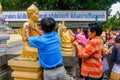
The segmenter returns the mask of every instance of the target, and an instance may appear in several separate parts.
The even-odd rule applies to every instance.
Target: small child
[[[75,38],[80,41],[84,44],[86,44],[88,41],[88,36],[87,29],[86,28],[82,28],[81,31],[81,35],[79,36],[76,35]]]

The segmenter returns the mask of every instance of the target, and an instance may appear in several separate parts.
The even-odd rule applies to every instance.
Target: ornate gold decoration
[[[58,25],[58,31],[61,41],[61,47],[63,55],[64,56],[74,56],[75,54],[74,47],[72,42],[74,41],[74,38],[72,34],[71,35],[69,28],[68,30],[64,23],[64,21],[62,21],[62,25],[60,22]]]

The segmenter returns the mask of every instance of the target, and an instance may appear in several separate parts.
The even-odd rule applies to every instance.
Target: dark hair
[[[94,31],[96,32],[96,36],[100,36],[103,30],[102,29],[102,25],[99,25],[101,24],[94,22],[96,23],[90,23],[88,26],[91,32],[95,32]]]
[[[110,29],[113,31],[116,31],[116,29],[114,28]]]
[[[76,28],[81,30],[82,27],[78,27]]]
[[[120,43],[120,35],[118,35],[117,37],[116,35],[115,42],[116,43]]]
[[[56,22],[53,18],[45,17],[47,18],[43,18],[40,23],[39,25],[40,25],[44,32],[45,31],[47,33],[52,32],[56,26]]]
[[[88,28],[83,28],[83,32],[84,32],[86,38],[88,39]]]
[[[109,40],[110,36],[111,36],[110,31],[111,31],[108,27],[105,31],[105,41]],[[109,33],[107,35],[106,31],[109,30]]]

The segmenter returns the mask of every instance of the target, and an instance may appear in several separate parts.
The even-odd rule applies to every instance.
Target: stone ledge
[[[26,79],[31,79],[35,80],[40,78],[40,74],[42,74],[42,72],[29,72],[17,71],[13,71],[12,76],[14,77]]]
[[[21,67],[34,68],[40,68],[40,66],[39,61],[28,61],[16,60],[12,59],[8,61],[8,65],[16,67]]]
[[[4,73],[3,71],[0,75],[0,80],[9,80],[8,73],[6,70]]]
[[[0,54],[0,67],[6,64],[7,64],[7,58],[6,54],[2,53],[4,54]]]
[[[7,70],[8,70],[8,66],[7,63],[4,65],[0,66],[0,74]]]
[[[8,66],[7,62],[8,60],[13,58],[19,55],[20,54],[10,54],[0,53],[0,80],[13,80],[13,78],[11,76],[12,69]]]
[[[7,60],[13,59],[14,58],[22,54],[6,54],[7,56]]]
[[[8,48],[19,46],[23,46],[23,42],[20,40],[16,41],[9,42],[7,45],[8,45]]]

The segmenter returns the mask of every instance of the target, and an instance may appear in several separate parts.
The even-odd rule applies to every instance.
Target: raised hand
[[[73,45],[77,45],[79,43],[75,40],[73,43]]]
[[[29,23],[26,27],[26,29],[30,29],[31,25]]]

